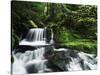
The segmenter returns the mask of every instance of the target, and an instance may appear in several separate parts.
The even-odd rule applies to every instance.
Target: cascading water
[[[33,46],[37,46],[40,45],[38,46],[43,45],[47,45],[46,42],[46,34],[45,36],[46,31],[45,30],[47,29],[38,28],[34,28],[36,29],[30,29],[25,39],[20,42],[19,45],[26,45]]]
[[[54,44],[54,39],[53,41],[54,37],[53,30],[51,28],[51,37],[50,44]]]
[[[25,53],[17,52],[15,55],[13,52],[14,62],[12,66],[13,66],[13,74],[18,74],[31,73],[38,72],[42,72],[46,69],[46,65],[44,64],[47,60],[44,58],[45,48],[45,47],[38,48],[38,46],[43,45],[47,45],[46,42],[46,34],[45,29],[39,28],[35,29],[30,29],[25,39],[20,42],[19,45],[25,45],[23,46],[27,45],[32,46],[36,46],[36,49],[33,51],[28,51],[28,49]],[[35,71],[33,70],[36,69]]]
[[[23,53],[19,52],[15,53],[14,50],[12,54],[14,59],[14,63],[12,64],[12,68],[13,74],[21,74],[34,73],[49,72],[53,72],[52,68],[49,67],[49,69],[46,63],[49,62],[49,59],[45,59],[44,55],[47,50],[45,47],[50,45],[50,44],[53,45],[54,43],[53,37],[54,37],[53,31],[51,29],[51,38],[49,45],[46,41],[47,37],[46,39],[46,28],[42,29],[44,28],[37,28],[33,29],[30,29],[25,39],[24,39],[19,43],[20,47],[21,45],[24,46],[22,45],[27,46],[27,45],[29,46],[36,47],[36,49],[32,50],[28,50]],[[63,58],[67,57],[66,58],[65,60],[69,59],[72,60],[68,63],[65,63],[65,66],[63,63],[55,64],[58,63],[56,60],[54,64],[57,66],[62,68],[62,66],[66,68],[64,71],[68,71],[81,70],[96,69],[96,60],[92,54],[87,54],[83,52],[79,52],[75,53],[74,51],[69,50],[65,48],[63,48],[55,49],[54,45],[53,48],[54,52],[64,52],[65,54],[65,56]],[[76,55],[78,57],[73,57]],[[51,56],[52,58],[52,55]]]
[[[69,71],[73,71],[86,70],[96,70],[97,68],[97,62],[95,57],[94,54],[88,54],[83,52],[75,51],[77,50],[72,50],[72,51],[65,48],[61,48],[59,49],[54,49],[55,51],[60,52],[64,52],[65,54],[66,60],[68,60],[70,61],[66,64],[68,65],[65,64],[66,67],[65,68]],[[71,60],[69,60],[69,59],[70,59]]]

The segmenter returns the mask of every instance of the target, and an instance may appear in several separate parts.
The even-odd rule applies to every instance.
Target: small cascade
[[[70,60],[67,64],[64,65],[66,65],[66,69],[69,71],[75,71],[88,70],[93,70],[97,69],[97,63],[96,59],[93,54],[88,54],[83,52],[75,51],[77,50],[72,51],[65,48],[62,48],[58,49],[54,49],[54,50],[59,52],[63,52],[67,55],[64,57],[69,58],[65,60],[71,59]],[[61,54],[61,56],[62,56],[62,55]]]
[[[44,59],[44,56],[43,56],[45,52],[45,48],[43,46],[42,48],[38,48],[38,49],[34,51],[35,59]]]
[[[74,60],[71,56],[71,62],[68,64],[66,66],[68,70],[69,71],[73,71],[82,70],[82,68],[79,62],[79,59],[75,58],[77,59],[74,58]]]
[[[27,72],[25,68],[24,64],[22,60],[17,58],[17,57],[13,55],[14,59],[14,63],[12,65],[12,72],[13,70],[12,74],[26,74]]]
[[[54,39],[53,41],[54,37],[53,30],[51,28],[51,37],[50,44],[54,44]]]
[[[43,45],[47,45],[46,42],[46,31],[45,33],[46,29],[40,28],[32,28],[34,29],[30,29],[25,39],[22,40],[19,44],[20,45],[24,45],[33,46],[37,46],[40,45],[38,46]]]

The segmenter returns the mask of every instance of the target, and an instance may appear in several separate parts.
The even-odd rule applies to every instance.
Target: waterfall
[[[46,42],[46,36],[45,32],[46,34],[45,30],[47,29],[39,28],[32,28],[34,29],[30,29],[25,39],[24,39],[18,44],[21,45],[25,45],[34,46],[43,45],[47,45]]]
[[[19,44],[20,45],[25,45],[23,46],[27,45],[32,46],[36,46],[36,49],[32,51],[28,51],[28,50],[24,52],[26,53],[17,52],[15,55],[13,52],[14,61],[13,65],[11,66],[13,66],[12,70],[13,68],[13,74],[19,74],[30,73],[39,72],[43,72],[46,68],[45,62],[48,61],[44,58],[45,48],[46,47],[42,47],[38,48],[37,46],[43,45],[47,45],[46,40],[46,27],[45,29],[41,28],[37,28],[33,29],[30,29],[27,35]],[[37,70],[34,70],[35,68]],[[33,70],[31,70],[32,68]]]
[[[60,55],[60,57],[64,55],[66,55],[62,58],[63,61],[63,58],[66,60],[68,59],[69,61],[69,59],[72,60],[68,63],[65,63],[65,60],[64,62],[62,61],[60,63],[54,60],[55,62],[54,64],[60,68],[60,67],[63,68],[63,67],[68,68],[64,71],[85,70],[91,69],[96,69],[96,60],[92,54],[88,54],[80,51],[81,52],[77,52],[70,50],[69,50],[65,48],[61,48],[57,49],[53,46],[52,46],[54,43],[54,39],[53,41],[54,37],[53,30],[51,30],[51,39],[49,43],[46,42],[46,28],[33,28],[32,30],[31,28],[25,38],[21,41],[19,42],[19,46],[31,46],[36,48],[37,49],[29,50],[28,50],[23,53],[19,52],[15,53],[13,50],[12,55],[14,59],[14,63],[12,65],[12,70],[13,74],[21,74],[36,73],[51,72],[53,72],[53,69],[49,67],[48,69],[47,63],[49,62],[49,59],[45,58],[44,55],[47,51],[48,47],[47,46],[51,45],[55,53],[56,52],[61,52],[61,53],[57,55],[59,56]],[[61,54],[62,52],[66,53],[61,55]],[[48,53],[50,54],[49,51]],[[52,58],[52,53],[51,56]],[[52,50],[51,48],[50,50]],[[66,59],[65,58],[66,56]],[[61,63],[62,62],[64,63]]]

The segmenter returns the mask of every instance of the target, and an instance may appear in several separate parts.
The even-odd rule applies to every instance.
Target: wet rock
[[[19,45],[14,49],[13,49],[15,53],[19,52],[23,53],[28,50],[28,51],[32,51],[36,49],[36,47],[29,46]]]
[[[27,65],[26,68],[27,72],[30,73],[37,73],[38,71],[35,65],[36,64],[29,64],[31,65]]]
[[[52,55],[48,57],[49,64],[49,68],[50,67],[55,71],[67,71],[66,64],[70,62],[71,60],[69,56],[66,56],[66,52],[64,51],[55,51]]]
[[[52,46],[49,46],[45,47],[45,52],[44,56],[46,59],[50,59],[52,55],[54,52],[53,47]]]

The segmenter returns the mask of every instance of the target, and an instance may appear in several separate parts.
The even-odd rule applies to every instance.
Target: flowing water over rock
[[[20,42],[19,45],[26,45],[33,46],[37,46],[40,45],[38,46],[43,45],[47,45],[46,42],[46,29],[38,28],[34,28],[36,29],[30,29],[25,39]]]
[[[27,50],[23,53],[19,51],[20,52],[15,53],[15,51],[12,52],[12,55],[14,59],[14,63],[12,64],[12,68],[13,74],[21,74],[36,73],[51,72],[64,71],[68,71],[85,70],[93,70],[97,68],[97,63],[96,59],[93,54],[89,54],[75,50],[72,50],[64,48],[55,49],[55,48],[51,46],[54,42],[53,37],[54,37],[53,32],[54,31],[51,31],[52,35],[51,33],[51,38],[50,43],[47,43],[46,40],[47,39],[46,36],[46,29],[40,28],[36,28],[34,29],[30,29],[25,39],[22,40],[19,44],[19,46],[23,45],[25,46],[30,45],[28,46],[33,46],[36,48],[32,50]],[[51,47],[51,48],[50,50],[50,45]]]

